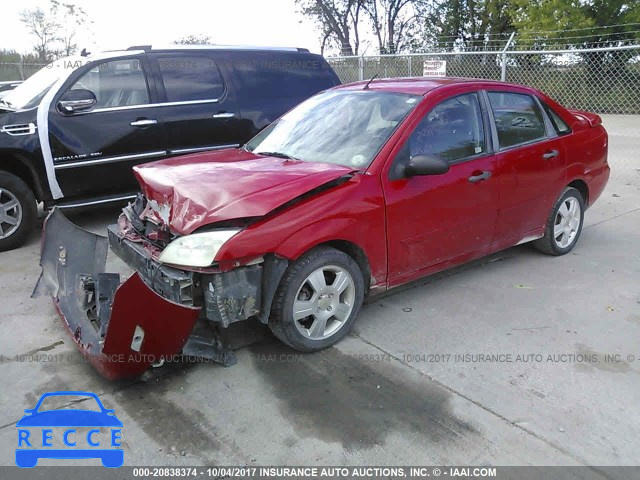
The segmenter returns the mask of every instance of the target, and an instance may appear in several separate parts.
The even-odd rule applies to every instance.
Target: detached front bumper
[[[154,364],[161,363],[178,355],[201,358],[228,366],[236,363],[235,355],[224,339],[223,330],[232,323],[254,317],[267,324],[275,291],[288,264],[288,260],[267,254],[261,261],[224,272],[215,269],[199,272],[181,270],[158,263],[144,242],[130,240],[117,225],[108,226],[108,238],[85,231],[72,223],[58,210],[54,209],[44,222],[40,264],[43,270],[32,295],[50,294],[55,306],[81,352],[102,375],[110,379],[138,376]],[[136,272],[122,284],[118,274],[104,272],[108,247]]]
[[[55,306],[78,347],[88,361],[105,377],[111,379],[138,376],[155,363],[159,363],[180,352],[187,342],[200,314],[200,308],[180,304],[164,298],[150,288],[136,272],[121,285],[119,274],[105,273],[106,256],[108,248],[107,238],[88,232],[74,225],[55,208],[45,221],[43,234],[41,258],[42,273],[34,290],[34,295],[49,293],[53,298]]]

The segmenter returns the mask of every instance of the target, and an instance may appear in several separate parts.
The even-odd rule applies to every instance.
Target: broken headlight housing
[[[227,229],[193,234],[180,237],[173,241],[163,250],[158,259],[161,263],[165,263],[179,266],[202,267],[207,267],[212,265],[214,257],[223,245],[241,229]]]

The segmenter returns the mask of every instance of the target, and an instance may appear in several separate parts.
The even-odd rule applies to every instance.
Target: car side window
[[[277,98],[305,99],[325,89],[338,83],[333,72],[325,60],[321,57],[309,54],[303,54],[296,52],[279,52],[275,54],[267,52],[256,52],[246,54],[233,61],[233,67],[243,87],[243,94],[252,102]]]
[[[405,169],[411,158],[417,155],[427,155],[438,156],[452,164],[487,152],[484,122],[479,99],[477,93],[467,93],[445,100],[432,109],[429,113],[425,115],[393,161],[389,173],[389,180],[403,179]]]
[[[92,91],[96,96],[97,102],[93,109],[143,105],[149,103],[149,94],[145,77],[140,61],[136,59],[123,59],[110,61],[97,65],[86,73],[72,85],[71,90],[78,89],[84,89]]]
[[[543,103],[543,107],[547,113],[555,130],[558,135],[563,135],[572,132],[570,128],[554,110],[550,107],[547,104]]]
[[[542,139],[546,137],[546,131],[542,112],[531,95],[507,92],[487,92],[496,125],[499,145],[501,149]]]
[[[168,102],[178,102],[219,99],[224,91],[224,84],[217,65],[211,58],[191,56],[158,57],[158,64],[161,74]]]
[[[424,117],[409,138],[409,154],[411,158],[417,155],[436,155],[451,163],[486,152],[485,133],[479,99],[477,93],[470,93],[457,96],[446,100],[439,104]]]

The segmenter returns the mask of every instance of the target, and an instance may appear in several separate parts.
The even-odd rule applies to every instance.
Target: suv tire
[[[34,225],[37,217],[36,199],[32,191],[26,183],[18,177],[10,173],[0,171],[0,251],[6,251],[19,247],[25,242],[27,237]]]

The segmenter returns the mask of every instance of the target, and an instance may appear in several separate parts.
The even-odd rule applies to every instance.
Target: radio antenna
[[[369,86],[376,77],[377,79],[378,73],[376,73],[366,84],[363,89],[364,90],[368,90],[369,88]]]

